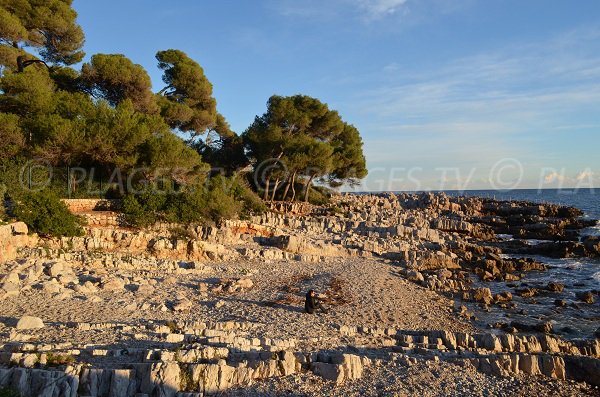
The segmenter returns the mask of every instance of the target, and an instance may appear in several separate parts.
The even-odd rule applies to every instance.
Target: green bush
[[[228,186],[230,181],[229,178],[219,177],[212,180],[212,187],[211,185],[205,194],[206,200],[204,211],[204,217],[213,221],[218,222],[224,219],[232,219],[238,217],[243,208],[243,203],[234,197],[231,190]]]
[[[172,223],[188,224],[212,222],[219,222],[224,219],[233,219],[263,212],[266,208],[258,196],[240,179],[235,176],[231,177],[215,176],[206,181],[206,183],[180,192],[168,192],[160,191],[153,187],[148,187],[144,193],[129,194],[124,198],[122,209],[126,223],[136,227],[146,227],[160,220]]]
[[[166,193],[159,192],[155,190],[147,190],[139,194],[128,194],[123,199],[122,206],[122,210],[125,220],[129,225],[137,227],[145,227],[154,223],[159,219],[167,201],[167,197]]]
[[[250,188],[248,182],[245,180],[235,175],[229,178],[231,181],[231,191],[234,198],[242,203],[243,208],[240,214],[241,218],[247,218],[252,215],[258,215],[264,213],[267,209],[266,205],[260,197]]]
[[[27,192],[17,198],[14,203],[14,214],[16,218],[26,223],[31,230],[40,234],[58,237],[65,236],[78,236],[83,235],[82,224],[82,220],[70,212],[65,204],[60,200],[56,194],[50,191],[42,191],[38,192]]]
[[[168,195],[164,209],[164,218],[171,223],[181,223],[186,224],[202,222],[204,219],[203,211],[206,203],[206,198],[202,189],[198,188],[193,190],[177,193],[172,193]]]

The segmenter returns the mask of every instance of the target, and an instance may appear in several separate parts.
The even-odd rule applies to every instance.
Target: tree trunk
[[[269,194],[269,189],[270,177],[268,177],[266,181],[265,187],[264,189],[264,193],[263,200],[268,200]]]
[[[278,177],[275,181],[275,183],[272,192],[271,198],[271,202],[273,202],[275,198],[275,196],[280,180]]]
[[[292,175],[291,182],[292,196],[290,201],[294,201],[296,196],[295,183],[296,172],[295,171]]]
[[[311,183],[314,178],[314,175],[311,175],[307,182],[305,186],[304,198],[304,202],[308,202],[309,194]]]
[[[284,201],[286,200],[289,190],[290,187],[291,175],[290,178],[288,178],[285,190],[283,196],[281,200]]]

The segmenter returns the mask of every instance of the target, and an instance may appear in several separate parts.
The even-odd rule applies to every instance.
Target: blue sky
[[[173,1],[143,0],[73,1],[86,36],[85,53],[122,53],[146,68],[152,78],[156,92],[163,86],[154,56],[159,49],[179,48],[201,64],[213,86],[219,110],[239,134],[264,110],[269,95],[307,94],[326,102],[362,132],[369,175],[357,190],[392,190],[569,187],[600,187],[600,4],[595,0],[562,1],[556,0],[268,0]]]

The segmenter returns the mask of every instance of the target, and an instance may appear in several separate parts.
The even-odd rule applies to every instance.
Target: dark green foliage
[[[345,181],[352,185],[358,183],[358,180],[363,178],[367,175],[366,162],[363,152],[363,142],[357,129],[351,125],[345,125],[342,133],[333,140],[332,145],[334,146],[333,161],[334,166],[332,171],[328,177],[331,186],[339,186]]]
[[[331,196],[333,192],[325,186],[314,186],[310,191],[309,199],[308,200],[311,204],[318,205],[324,205],[328,203]]]
[[[7,190],[6,185],[0,182],[0,222],[4,221],[6,216],[5,209],[5,195]]]
[[[0,388],[0,397],[22,397],[21,393],[17,390],[12,388]]]
[[[151,80],[147,73],[141,65],[135,64],[122,54],[97,54],[92,57],[90,62],[83,65],[81,76],[83,86],[93,95],[98,98],[103,98],[113,106],[117,105],[127,99],[131,100],[137,112],[154,113],[158,111],[154,94],[151,90]]]
[[[199,185],[194,188],[178,192],[158,190],[154,185],[142,193],[128,195],[124,198],[122,210],[126,221],[131,225],[137,227],[146,227],[158,221],[164,221],[173,223],[188,224],[211,222],[218,222],[224,219],[232,219],[262,213],[266,208],[264,204],[246,184],[242,179],[235,175],[231,177],[217,176],[210,178],[204,185]]]
[[[217,120],[216,101],[212,95],[212,85],[205,76],[202,67],[180,50],[169,49],[165,51],[159,51],[156,55],[159,68],[164,71],[163,80],[167,86],[161,92],[158,103],[161,109],[161,113],[171,127],[194,134],[201,134],[216,124]]]
[[[240,215],[243,218],[247,218],[252,215],[259,215],[265,212],[267,208],[264,202],[260,198],[249,186],[246,180],[242,179],[240,175],[236,174],[226,180],[231,181],[231,194],[235,200],[242,202],[243,206]]]
[[[46,62],[68,64],[79,63],[85,54],[81,51],[84,41],[84,35],[82,30],[75,20],[77,15],[71,6],[72,0],[3,0],[0,4],[0,40],[3,46],[11,46],[16,48],[20,46],[36,48],[41,56]],[[17,65],[9,65],[16,68]]]
[[[23,149],[25,145],[25,137],[19,125],[19,116],[12,114],[0,113],[0,142],[2,142],[2,150],[0,150],[0,159],[11,159]]]
[[[210,164],[212,168],[228,176],[232,175],[249,164],[249,160],[245,152],[243,139],[231,130],[230,126],[221,114],[217,112],[216,122],[215,126],[209,129],[205,139],[194,142],[193,147],[201,154],[202,158]]]
[[[148,191],[137,195],[129,194],[124,197],[122,203],[122,210],[126,222],[132,226],[139,227],[143,227],[148,226],[158,221],[159,217],[165,206],[167,195],[164,193]]]
[[[32,232],[36,232],[42,235],[46,235],[59,237],[64,236],[78,236],[83,234],[81,219],[71,213],[63,202],[59,199],[57,195],[50,191],[43,191],[39,192],[27,192],[14,201],[14,214],[16,218],[26,223]]]

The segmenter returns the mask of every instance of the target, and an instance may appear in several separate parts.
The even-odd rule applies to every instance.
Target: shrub
[[[312,187],[309,193],[309,203],[316,205],[324,205],[328,204],[332,193],[332,190],[324,186],[319,186],[317,185]]]
[[[5,207],[5,195],[7,190],[5,185],[1,183],[0,184],[0,224],[6,218]]]
[[[42,191],[38,192],[28,192],[17,198],[14,204],[14,214],[16,218],[26,223],[31,230],[42,235],[48,235],[57,237],[68,236],[78,236],[83,235],[82,225],[83,223],[82,219],[72,214],[64,203],[60,200],[56,194],[50,191]]]
[[[235,176],[231,177],[226,177],[218,175],[207,180],[205,184],[191,187],[187,190],[179,192],[166,192],[151,188],[142,193],[125,195],[122,206],[125,220],[128,224],[137,227],[146,227],[160,220],[164,220],[171,223],[190,224],[212,222],[218,222],[224,219],[234,219],[240,216],[244,217],[263,212],[267,209],[261,199],[249,188],[245,182]]]
[[[240,215],[245,218],[246,218],[252,215],[258,215],[264,213],[267,208],[263,201],[249,186],[246,180],[234,175],[231,179],[232,183],[231,191],[235,199],[242,202],[243,207]]]
[[[122,212],[124,213],[125,221],[132,226],[139,227],[143,227],[148,226],[156,222],[159,218],[165,206],[167,198],[166,193],[164,193],[152,190],[147,190],[140,194],[129,194],[124,197],[122,204]]]
[[[47,353],[46,364],[46,366],[50,367],[54,367],[64,365],[71,364],[76,361],[75,360],[74,356],[73,356],[69,354],[57,354],[50,352],[51,353]]]
[[[233,187],[236,181],[232,178],[228,178],[220,175],[210,179],[207,187],[205,190],[205,196],[206,204],[203,212],[206,218],[218,222],[224,219],[230,219],[238,217],[243,208],[243,203],[233,195],[235,191]]]

